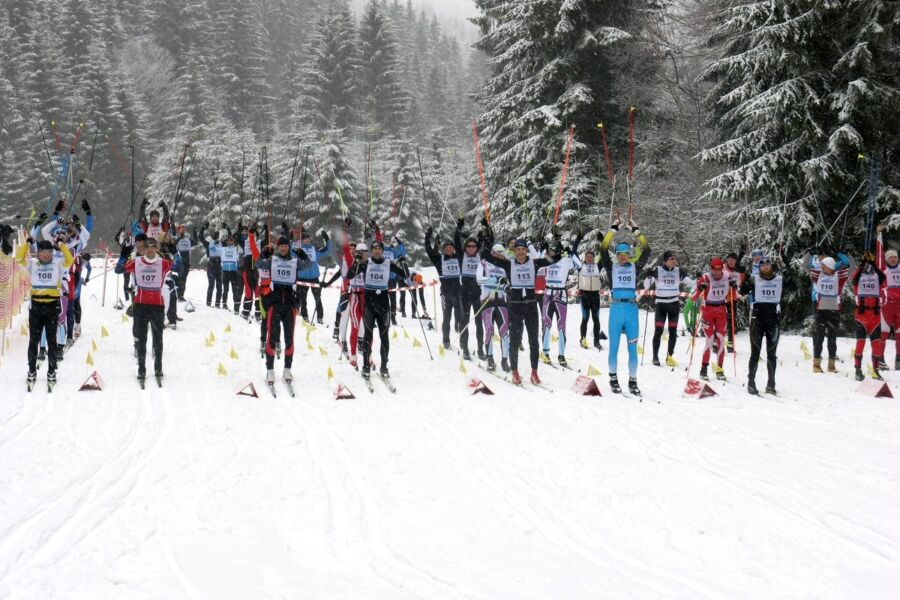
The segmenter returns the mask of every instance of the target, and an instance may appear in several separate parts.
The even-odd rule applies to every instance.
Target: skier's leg
[[[493,314],[495,309],[491,306],[490,306],[484,310],[480,318],[483,324],[483,328],[482,345],[487,356],[493,356],[493,347],[492,343],[493,339]]]
[[[768,380],[767,385],[775,387],[775,376],[777,364],[777,350],[780,337],[780,325],[777,319],[768,325],[766,333],[767,349],[767,370]]]
[[[503,306],[495,311],[495,317],[497,320],[498,333],[501,340],[501,347],[502,357],[507,358],[509,357],[510,347],[510,312],[508,306]]]
[[[136,304],[134,310],[133,327],[136,340],[136,345],[138,365],[138,373],[140,377],[146,373],[146,352],[148,329],[150,324],[149,319],[145,305]]]
[[[373,302],[366,306],[363,317],[363,337],[361,343],[361,348],[363,359],[363,369],[368,372],[371,355],[371,351],[374,334],[373,330],[376,322],[375,307]]]
[[[315,306],[315,318],[317,323],[322,323],[324,316],[324,309],[321,297],[321,291],[322,291],[320,287],[316,287],[311,289]]]
[[[539,310],[536,303],[532,302],[524,304],[524,325],[527,333],[529,345],[529,353],[530,363],[532,370],[536,370],[538,365],[540,344],[539,331]]]
[[[284,331],[284,368],[289,370],[292,366],[293,358],[295,349],[294,342],[295,318],[294,309],[287,305],[282,312],[280,319],[283,325]]]
[[[654,323],[655,327],[652,342],[653,359],[658,360],[661,341],[663,332],[665,327],[666,317],[667,314],[665,309],[667,305],[657,301],[655,309]]]
[[[608,366],[611,377],[617,373],[617,361],[621,335],[624,331],[626,314],[624,309],[625,303],[613,303],[610,308],[608,329],[610,346],[609,347]]]
[[[267,317],[265,321],[267,325],[266,342],[266,365],[268,371],[274,369],[274,361],[276,352],[275,349],[277,341],[276,320],[276,305],[270,305],[267,309]]]
[[[155,306],[150,308],[150,323],[153,345],[154,365],[155,373],[162,373],[163,344],[163,330],[165,326],[165,317],[162,307]],[[177,297],[172,301],[177,303]]]
[[[27,353],[29,372],[35,372],[37,367],[38,346],[39,346],[42,334],[45,330],[45,326],[42,311],[42,304],[33,301],[29,313],[29,343]]]
[[[386,369],[388,364],[389,357],[390,343],[389,331],[391,320],[389,310],[387,311],[380,311],[376,320],[379,331],[380,345],[380,359],[381,357],[380,369]]]
[[[565,356],[566,348],[567,339],[566,335],[567,327],[567,315],[568,305],[566,296],[564,290],[555,302],[555,308],[557,315],[557,324],[559,340],[559,356]]]
[[[302,284],[308,283],[308,279],[302,279],[298,285],[297,289],[299,298],[300,310],[300,314],[303,320],[309,321],[308,309],[307,304],[307,299],[310,288]]]
[[[442,290],[441,294],[442,316],[443,314],[442,325],[442,341],[445,346],[449,345],[450,341],[450,331],[453,308],[453,299],[450,293]]]
[[[669,305],[668,314],[668,356],[674,355],[675,348],[677,340],[677,336],[679,316],[680,309],[679,302],[674,302]]]
[[[759,318],[751,319],[749,334],[751,349],[748,366],[748,382],[755,382],[755,378],[760,357],[763,338],[765,332],[764,327],[760,322]],[[766,336],[768,342],[769,337]]]
[[[636,378],[638,367],[638,343],[640,336],[640,320],[638,307],[636,303],[626,303],[624,306],[626,310],[625,331],[628,345],[629,363],[629,374],[630,378]]]
[[[523,332],[525,324],[524,322],[525,318],[523,308],[525,305],[518,303],[509,305],[510,325],[510,344],[509,355],[511,370],[518,370],[518,352],[522,339]]]

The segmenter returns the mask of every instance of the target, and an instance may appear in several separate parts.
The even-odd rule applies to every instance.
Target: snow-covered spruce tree
[[[714,84],[709,97],[723,141],[701,153],[704,161],[721,165],[726,169],[708,181],[709,189],[701,200],[731,201],[734,219],[750,219],[748,229],[757,233],[749,243],[769,249],[782,248],[802,282],[799,258],[805,250],[816,245],[841,246],[859,255],[863,247],[861,215],[864,210],[869,168],[859,155],[880,158],[885,165],[879,196],[883,213],[895,213],[898,206],[896,153],[900,138],[889,112],[898,97],[897,60],[898,9],[877,0],[859,0],[848,15],[848,6],[804,0],[779,2],[721,3],[720,24],[709,39],[723,54],[703,75]],[[788,295],[788,304],[799,309],[786,312],[799,318],[809,295],[799,291]],[[843,214],[850,220],[845,237],[837,218]],[[861,193],[846,212],[847,202],[862,184]]]
[[[335,129],[344,132],[353,124],[358,58],[353,19],[347,0],[333,0],[320,15],[316,23],[315,33],[307,52],[307,60],[303,66],[299,93],[294,102],[294,116],[298,123],[322,130]]]
[[[364,214],[364,185],[345,151],[344,142],[335,137],[321,145],[313,146],[310,155],[310,172],[307,176],[307,191],[303,210],[305,227],[312,233],[317,233],[322,229],[333,233],[341,228],[341,220],[346,216],[350,216],[357,220]]]
[[[479,123],[490,194],[492,198],[492,216],[498,229],[521,234],[523,220],[531,221],[531,235],[549,231],[546,221],[547,209],[555,205],[569,127],[575,125],[578,144],[573,152],[572,161],[582,163],[602,152],[598,122],[603,121],[613,130],[627,133],[628,99],[617,99],[605,92],[615,87],[619,73],[613,61],[613,53],[618,45],[628,43],[633,37],[629,30],[637,25],[639,11],[647,2],[625,0],[601,2],[582,0],[541,0],[525,2],[502,2],[495,0],[475,0],[482,13],[477,22],[483,35],[476,46],[489,55],[490,74],[479,97],[484,108]],[[597,171],[579,177],[579,186],[590,187],[604,174]],[[563,201],[567,207],[575,204],[575,188],[568,188]]]
[[[400,62],[397,56],[397,42],[386,16],[382,0],[370,0],[366,6],[360,26],[359,37],[359,48],[361,59],[359,93],[367,129],[373,129],[379,137],[385,135],[396,137],[406,129],[409,112],[409,95],[402,85],[400,77]]]

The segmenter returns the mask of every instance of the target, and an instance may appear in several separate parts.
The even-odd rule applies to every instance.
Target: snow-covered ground
[[[106,309],[99,306],[100,278],[84,288],[84,334],[67,355],[52,397],[44,389],[45,368],[33,394],[25,395],[26,340],[15,323],[0,371],[0,597],[37,599],[160,598],[466,598],[897,598],[900,582],[900,400],[857,395],[848,364],[850,340],[840,340],[840,375],[813,375],[796,336],[781,339],[778,398],[748,396],[743,388],[748,339],[738,336],[738,377],[724,385],[712,383],[721,395],[704,399],[683,397],[684,369],[640,368],[644,403],[607,393],[607,353],[577,347],[578,309],[569,323],[570,355],[576,369],[598,366],[603,397],[580,397],[569,390],[577,374],[541,366],[541,374],[554,393],[536,389],[521,391],[468,365],[465,375],[455,351],[429,361],[418,321],[403,320],[392,343],[391,371],[400,393],[391,396],[379,381],[371,396],[331,343],[331,327],[298,331],[296,399],[268,394],[258,350],[258,326],[204,305],[206,274],[194,271],[187,292],[199,308],[165,336],[165,388],[137,388],[129,324],[111,307],[115,278],[110,279]],[[96,367],[107,385],[102,392],[76,390]],[[470,377],[481,376],[497,395],[469,395]],[[348,385],[358,399],[337,402],[332,395],[339,382]],[[331,321],[338,291],[325,290],[326,321]],[[258,386],[259,399],[235,395],[250,380]],[[900,396],[900,372],[885,373],[894,394]],[[688,345],[682,337],[676,352],[684,364]],[[94,341],[94,368],[84,363]],[[440,338],[428,331],[432,352]]]

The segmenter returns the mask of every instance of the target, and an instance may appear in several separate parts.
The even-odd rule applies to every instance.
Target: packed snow
[[[31,395],[25,392],[26,311],[8,332],[0,373],[0,595],[11,599],[184,598],[723,598],[896,598],[900,583],[900,411],[897,399],[855,393],[848,338],[839,340],[840,374],[813,375],[796,336],[781,338],[778,396],[751,397],[743,388],[748,351],[746,334],[738,335],[736,370],[729,354],[726,383],[713,382],[717,397],[683,396],[690,338],[680,338],[676,352],[682,369],[652,367],[648,351],[639,375],[644,401],[608,393],[606,352],[578,346],[580,310],[570,306],[568,357],[577,371],[597,367],[602,397],[579,396],[570,389],[579,373],[540,366],[549,390],[517,388],[461,360],[454,349],[438,356],[439,335],[403,317],[392,341],[390,368],[399,393],[392,395],[377,378],[372,396],[330,339],[337,289],[325,289],[326,326],[309,331],[298,323],[294,372],[298,396],[291,399],[280,381],[274,399],[263,382],[258,325],[205,305],[206,278],[202,270],[190,273],[187,296],[198,308],[165,337],[165,387],[137,388],[130,326],[112,305],[117,282],[110,272],[105,308],[101,306],[100,264],[84,292],[84,332],[61,364],[58,386],[50,396],[45,390],[46,364]],[[96,368],[106,385],[102,391],[77,391]],[[894,396],[900,396],[900,371],[883,373]],[[471,395],[471,378],[480,378],[495,395]],[[338,384],[348,385],[356,400],[334,400]],[[235,394],[252,381],[259,398]]]

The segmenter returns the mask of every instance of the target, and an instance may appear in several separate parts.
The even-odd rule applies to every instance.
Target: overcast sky
[[[424,8],[428,14],[435,12],[447,26],[446,30],[460,38],[464,42],[472,42],[476,38],[477,30],[473,25],[467,23],[466,19],[478,14],[473,0],[412,0],[414,5]],[[359,12],[368,0],[352,0],[355,9]],[[404,5],[406,0],[400,0]]]

